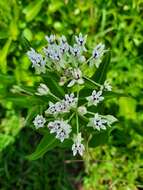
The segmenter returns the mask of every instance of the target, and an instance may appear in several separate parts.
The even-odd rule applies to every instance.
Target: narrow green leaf
[[[38,14],[40,11],[42,6],[43,0],[37,0],[32,2],[22,11],[25,13],[27,22],[29,22],[33,20]]]
[[[26,51],[27,51],[32,47],[31,44],[27,39],[27,38],[22,35],[19,40],[19,41],[21,45],[25,52]]]
[[[45,135],[40,142],[35,151],[36,152],[34,152],[26,157],[26,158],[30,160],[34,160],[38,159],[43,156],[46,152],[52,149],[58,145],[59,143],[57,139],[52,135],[48,133],[48,134]]]
[[[110,51],[106,53],[99,67],[96,71],[92,78],[92,79],[98,83],[103,84],[106,79],[107,72],[109,67],[111,55]]]
[[[44,82],[48,87],[51,91],[53,93],[58,96],[59,96],[63,97],[65,94],[64,90],[60,85],[59,87],[58,81],[59,83],[59,78],[57,74],[56,76],[56,74],[51,72],[47,72],[47,73],[41,76],[44,78]]]
[[[119,120],[112,115],[107,115],[105,116],[104,116],[108,121],[110,125],[118,121]]]
[[[115,98],[116,96],[116,98],[123,97],[129,97],[129,95],[127,94],[118,92],[110,91],[111,92],[106,92],[104,93],[104,97],[107,99]]]
[[[0,134],[0,151],[1,151],[5,148],[10,144],[14,142],[14,137],[10,135],[4,134]]]
[[[105,130],[107,131],[103,131],[97,132],[94,134],[89,142],[89,147],[96,147],[100,145],[103,145],[108,143],[109,135],[109,130]]]
[[[8,51],[10,47],[12,40],[10,37],[6,42],[2,49],[1,51],[0,49],[0,56],[1,54],[0,59],[0,66],[3,73],[6,73],[7,69],[7,59]]]
[[[40,105],[44,103],[43,100],[38,98],[25,95],[22,96],[21,94],[21,96],[16,94],[17,95],[5,96],[7,97],[2,97],[4,100],[13,102],[14,105],[18,107],[27,108],[32,107],[30,106]]]

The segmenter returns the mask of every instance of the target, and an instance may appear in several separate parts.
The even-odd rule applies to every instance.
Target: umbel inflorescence
[[[32,48],[27,52],[27,54],[32,63],[32,65],[35,69],[38,74],[42,73],[46,73],[48,71],[55,73],[59,76],[59,81],[58,85],[62,87],[66,87],[66,91],[65,95],[61,98],[57,97],[47,85],[42,83],[39,86],[35,94],[39,96],[50,96],[54,97],[55,101],[53,102],[49,102],[49,105],[43,114],[43,115],[40,114],[36,116],[33,122],[36,129],[46,127],[48,128],[49,132],[55,134],[55,138],[64,143],[65,139],[73,139],[73,144],[71,148],[73,152],[73,155],[79,154],[82,156],[85,150],[85,145],[84,134],[86,130],[90,127],[94,130],[106,130],[114,122],[112,116],[108,115],[102,115],[98,113],[97,109],[100,104],[104,99],[104,92],[113,90],[109,82],[110,81],[105,81],[102,85],[97,83],[91,79],[92,76],[101,63],[103,55],[107,52],[104,44],[100,43],[91,51],[93,52],[88,51],[86,45],[87,36],[88,35],[84,36],[80,33],[79,35],[74,37],[75,41],[73,45],[69,45],[65,36],[62,36],[58,38],[54,35],[46,36],[45,38],[48,43],[46,47],[45,46],[40,54]],[[80,95],[80,91],[85,87],[86,81],[89,81],[95,85],[95,89],[91,89],[87,97],[82,97],[82,92]],[[80,99],[84,99],[85,100],[80,102]],[[81,122],[82,118],[85,125]],[[49,122],[48,118],[52,119]]]

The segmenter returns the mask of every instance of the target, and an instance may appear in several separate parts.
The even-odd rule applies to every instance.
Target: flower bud
[[[87,112],[87,110],[85,106],[82,106],[78,107],[78,113],[81,115],[85,115]]]
[[[49,94],[50,90],[49,89],[45,84],[41,83],[40,84],[38,88],[36,93],[34,94],[41,96]]]

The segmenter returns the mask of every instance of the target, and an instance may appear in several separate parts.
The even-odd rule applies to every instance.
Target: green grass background
[[[143,103],[143,21],[143,0],[92,0],[84,1],[66,0],[62,1],[58,0],[23,0],[19,1],[13,0],[0,1],[0,152],[0,190],[7,190],[69,190],[76,189],[83,190],[143,190]],[[37,83],[41,78],[34,76],[30,63],[25,55],[27,44],[26,38],[34,48],[40,49],[44,42],[44,36],[52,33],[58,35],[65,34],[70,41],[72,35],[80,33],[88,34],[88,47],[93,48],[97,43],[102,42],[112,51],[112,58],[110,68],[108,75],[112,82],[114,90],[128,94],[129,97],[116,98],[106,102],[105,111],[117,116],[119,123],[115,125],[110,138],[108,144],[90,150],[88,155],[84,156],[84,162],[77,162],[67,161],[73,159],[70,152],[59,149],[49,152],[42,158],[36,161],[26,161],[25,156],[33,151],[39,141],[41,136],[31,129],[31,125],[23,127],[23,119],[31,109],[24,106],[24,102],[21,100],[17,101],[7,97],[13,85],[19,85],[32,86]]]

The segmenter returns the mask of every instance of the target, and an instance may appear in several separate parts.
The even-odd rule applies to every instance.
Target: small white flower
[[[48,127],[50,131],[50,133],[58,133],[56,132],[60,131],[61,127],[61,121],[59,120],[55,120],[54,122],[50,122],[48,123]]]
[[[67,43],[67,40],[65,36],[63,34],[59,39],[60,44],[63,43],[61,44]]]
[[[33,122],[35,126],[36,129],[44,127],[45,122],[46,122],[45,118],[41,115],[37,115],[34,120]]]
[[[105,45],[101,43],[97,45],[93,51],[93,55],[92,53],[93,58],[95,58],[96,59],[101,57],[101,55],[102,57],[105,52]]]
[[[106,80],[101,88],[101,90],[110,91],[112,91],[112,87],[109,81]]]
[[[49,102],[49,107],[45,112],[45,114],[57,114],[57,109],[56,105],[51,102]]]
[[[81,133],[77,133],[79,134],[75,135],[73,141],[74,139],[74,144],[72,146],[73,156],[77,155],[75,154],[80,154],[80,156],[82,156],[85,149],[84,145],[80,142],[84,139],[81,137]]]
[[[62,143],[65,139],[69,138],[69,135],[71,131],[71,127],[67,122],[67,121],[60,120],[56,120],[53,122],[49,122],[48,127],[50,129],[50,133],[56,133],[56,138],[60,140]]]
[[[46,62],[43,58],[41,54],[37,53],[32,47],[27,53],[28,56],[32,63],[32,67],[34,67],[38,73],[45,73],[45,66]]]
[[[77,98],[74,97],[74,93],[70,93],[72,94],[66,94],[64,100],[65,100],[65,104],[69,107],[75,107],[77,103]]]
[[[50,45],[54,44],[56,38],[54,34],[53,36],[52,34],[48,37],[49,36],[45,36],[45,38],[48,42]]]
[[[68,123],[67,125],[67,122],[63,121],[61,121],[61,128],[57,133],[56,138],[60,140],[62,142],[66,139],[70,138],[69,137],[69,135],[71,131],[71,127]]]
[[[44,46],[43,51],[47,58],[51,58],[50,57],[52,53],[52,48],[50,47],[45,47]]]
[[[60,53],[59,49],[52,49],[50,54],[49,57],[54,61],[60,61],[61,57],[61,53]]]
[[[75,39],[78,45],[79,44],[81,46],[82,46],[86,43],[87,35],[83,36],[81,32],[79,35],[80,36],[75,36]]]
[[[79,36],[75,36],[76,43],[81,47],[82,47],[82,50],[85,51],[86,51],[85,45],[87,37],[87,35],[83,36],[80,32]]]
[[[78,57],[81,55],[80,47],[76,44],[74,44],[72,48],[70,45],[70,51],[73,56]]]
[[[78,68],[74,69],[72,72],[72,76],[73,78],[70,82],[67,87],[71,87],[76,84],[82,85],[84,82],[83,78],[82,77],[82,73],[80,69]]]
[[[60,43],[59,48],[59,49],[62,54],[69,51],[69,47],[68,43],[64,42],[66,43]]]
[[[102,119],[102,118],[97,112],[94,117],[95,118],[90,118],[90,120],[88,124],[88,126],[94,127],[93,128],[98,130],[99,132],[100,130],[101,129],[106,130],[106,125],[104,124],[107,124],[107,120],[106,119]]]
[[[102,95],[102,91],[95,92],[97,91],[95,89],[92,93],[92,95],[86,98],[88,101],[88,106],[95,105],[96,107],[98,103],[104,100],[104,97]]]
[[[51,91],[49,89],[45,84],[41,83],[40,84],[38,88],[36,93],[34,94],[41,96],[46,95]]]
[[[94,49],[92,53],[92,59],[90,63],[93,64],[95,64],[97,68],[98,68],[101,62],[101,58],[103,55],[107,50],[105,50],[105,45],[101,43],[99,43]]]
[[[64,100],[60,101],[62,102],[58,102],[55,104],[57,111],[57,113],[64,113],[69,111],[69,108]]]

